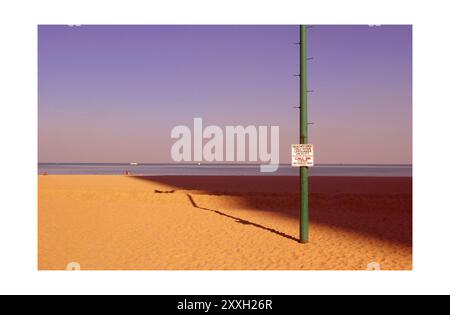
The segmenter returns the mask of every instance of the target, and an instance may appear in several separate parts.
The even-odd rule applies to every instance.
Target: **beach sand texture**
[[[39,176],[39,251],[38,264],[39,270],[65,270],[68,264],[74,262],[80,264],[82,270],[366,270],[369,263],[376,262],[385,270],[412,270],[412,178],[340,177],[314,177],[310,178],[311,242],[305,246],[298,243],[299,225],[299,179],[295,177],[147,177],[70,175],[66,176]]]

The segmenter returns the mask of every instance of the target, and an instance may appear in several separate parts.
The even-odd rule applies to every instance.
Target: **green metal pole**
[[[301,24],[300,29],[300,144],[308,144],[308,129],[307,90],[307,26]],[[309,192],[308,167],[300,167],[301,208],[300,219],[300,243],[309,243]]]

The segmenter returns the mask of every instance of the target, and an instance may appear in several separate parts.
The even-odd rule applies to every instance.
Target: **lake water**
[[[128,164],[87,164],[43,163],[38,165],[38,174],[63,175],[123,175],[127,170],[131,175],[154,176],[175,175],[190,176],[262,176],[298,176],[299,172],[299,168],[295,168],[288,165],[280,165],[279,170],[274,173],[260,173],[260,169],[259,165],[198,165],[172,164],[143,164],[135,166]],[[412,165],[318,165],[310,169],[310,176],[365,176],[388,177],[412,177]]]

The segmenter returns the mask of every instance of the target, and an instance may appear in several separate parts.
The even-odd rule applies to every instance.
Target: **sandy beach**
[[[76,262],[85,270],[366,270],[369,263],[376,262],[385,270],[412,270],[412,178],[354,177],[311,177],[311,244],[303,245],[298,243],[299,218],[299,180],[295,177],[154,177],[63,175],[59,176],[39,176],[39,270],[65,270],[69,263]]]

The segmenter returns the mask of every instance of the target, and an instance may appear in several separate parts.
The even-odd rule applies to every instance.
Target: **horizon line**
[[[218,165],[231,166],[236,165],[243,166],[241,165],[250,166],[258,166],[268,164],[266,163],[238,163],[206,162],[192,162],[178,163],[156,162],[152,163],[146,162],[137,162],[137,166],[142,165],[192,165],[196,166],[200,163],[202,165]],[[413,163],[316,163],[315,166],[326,166],[330,165],[334,166],[345,165],[350,165],[373,166],[384,166],[382,165],[391,166],[413,166]],[[49,164],[69,165],[78,164],[83,164],[90,165],[94,164],[101,165],[109,164],[122,165],[130,165],[136,163],[134,162],[38,162],[38,165]],[[292,165],[289,163],[279,163],[279,165]]]

